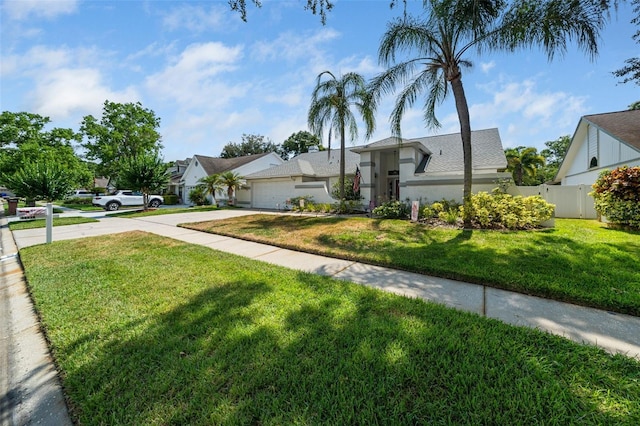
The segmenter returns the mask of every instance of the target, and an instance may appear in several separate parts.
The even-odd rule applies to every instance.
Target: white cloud
[[[102,52],[92,48],[71,49],[67,48],[49,49],[43,46],[35,46],[22,55],[12,55],[2,58],[2,76],[13,84],[18,84],[30,87],[24,97],[27,109],[35,113],[62,120],[74,114],[94,114],[100,111],[102,105],[106,99],[118,102],[126,102],[138,100],[139,96],[135,88],[129,87],[122,90],[113,90],[105,80],[104,75],[108,70],[102,61],[110,56],[110,52]]]
[[[324,28],[314,33],[299,33],[287,32],[280,34],[274,41],[261,41],[257,42],[252,46],[251,55],[254,60],[263,61],[275,61],[284,60],[290,62],[301,60],[309,61],[324,55],[324,51],[319,47],[334,40],[340,36],[340,33],[330,28]]]
[[[491,61],[487,63],[481,63],[480,67],[481,67],[482,72],[486,74],[490,72],[489,71],[495,67],[496,65],[495,61]]]
[[[180,29],[186,29],[190,32],[199,33],[207,31],[220,31],[224,30],[228,31],[230,23],[234,21],[227,6],[217,4],[211,5],[208,10],[205,7],[188,4],[184,4],[171,10],[163,16],[163,24],[168,30],[173,31]]]
[[[194,44],[187,47],[174,62],[159,73],[149,76],[146,80],[146,86],[152,95],[162,98],[175,100],[184,108],[191,108],[196,106],[217,105],[225,104],[231,98],[244,95],[249,87],[248,83],[232,84],[224,81],[221,76],[236,69],[238,61],[242,58],[242,46],[228,47],[218,42],[210,42],[201,44]]]
[[[104,84],[100,70],[87,68],[69,69],[61,68],[41,75],[35,88],[30,96],[33,101],[34,110],[43,115],[58,118],[66,118],[75,113],[85,114],[87,113],[98,114],[105,100],[116,102],[133,102],[139,100],[139,96],[132,87],[119,92],[110,89]]]
[[[6,12],[10,19],[19,20],[25,20],[34,17],[49,19],[57,17],[58,15],[69,14],[76,12],[78,8],[78,0],[49,0],[45,1],[39,0],[16,0],[14,1],[4,1],[2,5],[3,10]]]

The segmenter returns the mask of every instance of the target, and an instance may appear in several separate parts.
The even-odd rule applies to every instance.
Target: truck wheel
[[[113,201],[106,204],[105,209],[108,211],[116,211],[118,210],[120,206],[118,202]]]
[[[161,204],[160,200],[156,199],[152,199],[149,203],[149,207],[153,208],[157,208]]]

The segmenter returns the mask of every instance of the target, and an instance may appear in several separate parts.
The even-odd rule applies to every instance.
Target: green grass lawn
[[[150,209],[144,212],[142,209],[136,210],[125,211],[113,214],[110,216],[133,217],[141,217],[152,216],[181,213],[200,212],[219,210],[219,208],[215,206],[193,206],[195,207],[181,208],[170,208]]]
[[[620,355],[611,356],[598,349],[530,329],[512,327],[498,321],[328,278],[291,270],[141,232],[135,232],[35,246],[20,250],[28,282],[58,365],[75,421],[79,424],[211,425],[356,424],[404,425],[413,424],[551,424],[636,425],[640,423],[640,362]]]
[[[37,219],[33,220],[25,220],[10,222],[9,225],[9,229],[13,231],[29,229],[42,228],[46,227],[46,219]],[[99,221],[93,218],[79,217],[64,217],[60,218],[53,218],[53,226],[61,226],[88,223],[98,222]]]
[[[224,220],[181,225],[192,229],[238,237],[294,249],[443,277],[483,284],[529,294],[640,316],[640,233],[610,229],[597,221],[556,219],[556,228],[533,231],[506,231],[443,229],[435,229],[401,220],[382,220],[363,218],[253,215]]]

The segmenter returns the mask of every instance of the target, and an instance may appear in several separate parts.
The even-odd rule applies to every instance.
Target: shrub
[[[372,213],[376,216],[387,219],[404,219],[409,218],[411,209],[410,206],[403,202],[394,200],[385,203],[373,209]]]
[[[551,218],[553,214],[555,206],[548,203],[539,196],[524,197],[520,196],[515,197],[501,192],[495,192],[489,195],[486,191],[471,195],[471,201],[473,221],[480,226],[484,228],[495,227],[505,227],[511,229],[526,229],[535,227],[539,227],[541,223]]]
[[[341,214],[357,213],[362,212],[362,203],[358,200],[344,200],[333,204],[331,208],[332,213]]]
[[[345,176],[344,185],[345,185],[344,190],[345,200],[350,201],[358,201],[363,199],[359,192],[358,193],[354,192],[353,188],[354,180],[354,176]],[[340,200],[340,183],[339,181],[332,185],[331,196],[333,199]]]
[[[92,205],[92,202],[93,198],[89,197],[74,197],[66,199],[61,203],[64,205]]]
[[[207,198],[205,188],[201,186],[197,186],[189,192],[189,199],[195,204],[199,206],[212,204]]]
[[[166,194],[164,195],[163,196],[165,205],[174,205],[178,204],[179,197],[175,194]]]
[[[313,196],[309,195],[303,195],[305,196],[294,197],[289,200],[291,205],[291,210],[296,211],[312,211],[313,206]],[[304,200],[304,207],[300,208],[300,200]]]
[[[625,166],[611,171],[606,170],[601,172],[593,187],[594,191],[590,193],[594,198],[596,211],[610,222],[616,225],[620,225],[636,229],[640,229],[640,167],[630,167]]]

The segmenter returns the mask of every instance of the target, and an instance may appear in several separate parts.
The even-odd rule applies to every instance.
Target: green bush
[[[410,206],[402,201],[393,200],[380,205],[372,210],[372,214],[378,217],[386,219],[405,219],[409,218],[411,210]]]
[[[176,194],[166,194],[164,195],[163,196],[165,205],[174,205],[178,204],[179,198]]]
[[[485,228],[498,227],[505,227],[511,229],[526,229],[538,227],[545,221],[551,218],[553,214],[555,206],[548,203],[539,196],[521,197],[523,196],[513,196],[498,191],[491,194],[484,192],[480,192],[471,196],[471,204],[473,211],[473,221],[481,227]]]
[[[194,187],[189,193],[189,198],[191,202],[199,206],[206,205],[210,205],[211,203],[207,198],[205,188],[201,186]]]
[[[635,229],[640,229],[640,167],[629,167],[625,166],[611,171],[606,170],[601,172],[593,187],[594,191],[590,193],[594,198],[596,211],[614,225],[619,225]]]
[[[359,191],[358,193],[354,192],[353,188],[354,180],[355,176],[345,176],[344,185],[344,190],[345,200],[350,201],[358,201],[363,199]],[[331,196],[333,199],[340,200],[340,183],[339,181],[332,185]]]
[[[66,199],[61,203],[64,205],[92,205],[92,202],[93,198],[89,197],[74,197]]]
[[[305,196],[294,197],[289,200],[291,205],[291,211],[312,211],[313,200],[313,196],[309,195],[303,195]],[[304,207],[300,207],[300,201],[304,199]]]
[[[334,213],[339,214],[362,213],[363,209],[361,201],[357,200],[344,200],[333,204],[331,207],[331,211]]]

